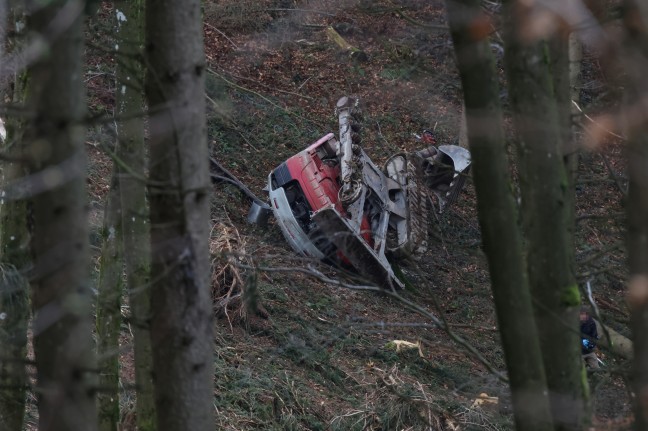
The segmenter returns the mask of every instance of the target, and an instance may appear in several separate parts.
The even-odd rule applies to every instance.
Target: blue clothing
[[[580,330],[582,338],[582,355],[588,354],[593,352],[596,347],[596,341],[598,338],[598,334],[596,324],[594,320],[591,316],[588,316],[586,320],[581,322]]]

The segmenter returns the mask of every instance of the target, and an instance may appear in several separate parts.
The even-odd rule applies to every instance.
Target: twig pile
[[[453,418],[438,405],[433,394],[428,387],[410,376],[402,374],[396,365],[386,371],[370,364],[369,373],[375,377],[375,382],[368,385],[364,406],[344,413],[334,418],[331,422],[332,429],[352,429],[375,430],[393,429],[416,430],[431,430],[454,431],[459,429]]]
[[[249,257],[246,253],[246,241],[232,224],[226,224],[222,222],[217,222],[212,229],[210,245],[210,251],[212,258],[212,277],[211,281],[213,305],[216,316],[226,316],[231,328],[235,325],[246,321],[248,312],[245,302],[246,292],[246,280],[247,276],[237,263],[243,263],[247,266],[253,266]]]

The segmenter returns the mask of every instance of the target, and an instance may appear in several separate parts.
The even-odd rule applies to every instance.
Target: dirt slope
[[[219,284],[230,285],[238,275],[263,309],[260,317],[248,312],[240,325],[236,316],[220,317],[221,337],[217,354],[217,406],[222,413],[221,425],[229,429],[425,429],[427,422],[446,430],[465,422],[508,424],[509,417],[470,409],[473,399],[482,391],[497,396],[504,389],[477,360],[465,356],[444,333],[394,300],[381,296],[331,287],[296,272],[264,272],[249,282],[250,271],[240,270]],[[206,27],[207,54],[213,73],[207,83],[214,102],[210,127],[214,155],[252,188],[261,188],[270,169],[318,137],[336,127],[333,105],[340,96],[353,93],[362,99],[365,114],[364,147],[376,160],[417,145],[411,134],[434,127],[442,143],[456,140],[460,107],[447,35],[442,31],[413,26],[397,14],[373,3],[371,11],[340,8],[337,2],[297,6],[318,12],[273,11],[262,29],[251,23],[250,33],[241,32],[242,22],[230,25],[222,19],[228,7],[221,5]],[[483,259],[478,249],[478,232],[471,188],[455,211],[439,219],[437,239],[426,258],[403,268],[413,279],[414,290],[405,294],[436,313],[434,301],[451,321],[476,328],[456,327],[457,332],[466,332],[484,356],[502,368]],[[290,267],[317,264],[312,262],[297,262],[276,228],[253,232],[242,223],[246,207],[230,197],[239,194],[225,187],[215,204],[215,215],[224,225],[214,231],[216,242],[224,243],[223,237],[234,238],[233,252],[245,251],[243,259],[251,265]],[[366,61],[356,61],[327,38],[325,26],[332,25],[351,44],[367,53]],[[444,26],[440,4],[428,3],[414,11],[418,21]],[[397,352],[389,346],[394,339],[420,343],[422,348]],[[242,161],[251,156],[253,164]]]

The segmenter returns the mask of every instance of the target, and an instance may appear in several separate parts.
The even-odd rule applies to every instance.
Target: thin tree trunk
[[[7,29],[9,22],[10,13],[9,12],[9,4],[8,0],[0,0],[0,65],[5,65],[5,49],[7,45],[6,36],[7,38]],[[3,99],[8,88],[9,80],[12,75],[4,70],[0,71],[0,95],[2,95]]]
[[[575,283],[576,263],[575,215],[576,179],[578,164],[578,145],[575,139],[572,114],[575,110],[572,101],[578,76],[572,74],[574,66],[571,56],[575,47],[568,30],[556,32],[548,42],[550,83],[556,104],[558,143],[558,155],[562,156],[565,182],[558,185],[562,194],[562,208],[565,220],[566,266],[561,270],[567,273],[561,276],[563,280]],[[545,366],[549,389],[558,393],[552,399],[554,414],[558,415],[557,422],[557,429],[579,429],[590,422],[591,410],[588,381],[582,377],[582,372],[575,375],[578,371],[573,359],[566,357],[559,361],[551,351],[559,346],[558,341],[553,340],[548,344],[543,345]],[[559,419],[564,413],[564,399],[561,393],[570,391],[565,381],[569,379],[569,384],[580,385],[580,388],[573,388],[575,402],[582,405],[582,410],[574,412],[572,419],[568,418],[564,426]],[[573,322],[578,311],[576,307],[560,306],[554,297],[552,303],[559,307],[557,317],[567,322]],[[572,332],[572,337],[566,336],[562,342],[576,342],[578,347],[570,349],[568,354],[578,356],[580,351],[579,336],[576,332]],[[555,327],[551,332],[555,333],[560,331],[560,322],[555,322]],[[579,360],[580,368],[584,366],[583,360]],[[571,376],[567,379],[564,376],[566,371]],[[566,370],[560,368],[564,366],[572,367]]]
[[[103,240],[98,287],[98,295],[96,313],[96,323],[98,344],[99,372],[99,386],[98,401],[99,427],[100,431],[117,431],[120,417],[119,396],[119,338],[121,323],[121,302],[123,287],[123,262],[120,194],[118,177],[120,169],[115,165],[113,169],[109,193],[106,199],[103,227]]]
[[[143,78],[142,58],[144,14],[144,0],[120,0],[115,3],[117,24],[117,36],[119,48],[119,59],[117,71],[118,90],[116,96],[117,116],[125,120],[119,120],[117,126],[119,145],[117,151],[118,157],[130,170],[121,172],[120,181],[124,251],[134,345],[136,392],[136,416],[138,431],[149,431],[157,429],[152,377],[153,370],[150,331],[150,288],[149,284],[150,264],[150,240],[145,185],[141,178],[145,178],[144,127],[142,111],[144,105],[143,94]]]
[[[150,119],[150,180],[149,187],[151,222],[152,270],[152,310],[151,333],[153,346],[154,378],[159,429],[165,431],[214,429],[213,400],[212,318],[209,286],[210,268],[208,244],[209,200],[210,185],[208,175],[204,95],[204,80],[205,62],[203,49],[200,0],[181,1],[163,0],[146,2],[147,99],[150,111],[155,113]]]
[[[575,274],[576,266],[575,258],[576,242],[575,234],[576,226],[576,186],[580,153],[582,132],[578,126],[581,114],[574,103],[579,104],[580,96],[582,49],[582,45],[576,34],[572,32],[568,37],[567,44],[567,66],[562,66],[567,69],[568,79],[568,86],[555,84],[555,88],[560,88],[561,96],[557,96],[561,109],[561,119],[566,120],[563,124],[565,138],[562,146],[562,150],[568,181],[568,226],[571,244],[570,249],[571,269]],[[562,97],[562,91],[568,92]]]
[[[633,0],[625,0],[623,11],[623,20],[627,34],[622,57],[627,75],[624,115],[628,140],[628,170],[629,182],[627,206],[628,226],[627,240],[630,274],[628,303],[631,314],[631,327],[633,336],[634,356],[632,375],[632,383],[634,394],[635,430],[648,431],[648,194],[648,116],[646,112],[646,97],[648,97],[648,85],[644,76],[648,68],[648,13],[646,6]]]
[[[27,381],[25,368],[28,320],[29,316],[28,284],[23,274],[29,262],[26,204],[25,200],[12,200],[0,203],[0,222],[2,229],[0,240],[0,315],[0,357],[0,429],[8,431],[21,431],[24,413]],[[3,184],[9,182],[22,176],[20,167],[16,164],[6,164],[3,171]],[[9,127],[8,136],[13,139],[14,135]],[[14,150],[9,154],[17,154]]]
[[[92,336],[92,293],[88,280],[88,234],[85,204],[85,179],[84,126],[82,122],[85,111],[82,62],[83,44],[83,2],[55,0],[34,11],[30,18],[31,30],[40,34],[42,39],[50,43],[48,54],[30,66],[29,106],[34,116],[28,129],[27,144],[32,160],[30,186],[33,197],[33,238],[34,270],[32,276],[32,305],[34,313],[33,333],[36,364],[40,431],[93,431],[97,429],[95,397],[96,387],[96,366]]]
[[[3,198],[0,202],[0,225],[2,229],[0,240],[0,345],[4,347],[0,351],[0,430],[21,431],[24,413],[27,381],[25,368],[28,320],[29,316],[28,283],[23,275],[27,269],[30,261],[29,252],[29,236],[27,228],[27,205],[25,199],[11,199],[6,202]],[[19,163],[8,163],[4,165],[2,181],[3,185],[22,178],[25,171]],[[11,119],[7,124],[7,142],[13,142],[17,139],[17,122]],[[19,142],[6,153],[20,157],[25,156],[20,152],[21,143]]]
[[[556,104],[557,120],[557,126],[559,141],[558,151],[562,155],[567,183],[564,191],[565,213],[565,222],[568,245],[569,271],[575,274],[575,181],[578,157],[577,145],[574,139],[572,120],[573,105],[572,100],[572,78],[570,64],[570,36],[568,31],[557,31],[550,39],[547,44],[549,49],[549,71],[552,79],[551,86]]]
[[[25,408],[27,377],[25,368],[28,320],[29,316],[28,283],[23,275],[27,269],[30,261],[29,250],[29,236],[27,228],[27,208],[25,199],[8,199],[0,198],[0,346],[4,346],[0,351],[0,429],[8,431],[22,431]],[[20,135],[20,122],[14,118],[5,118],[5,125],[7,136],[1,151],[13,156],[23,157]],[[9,97],[16,103],[24,102],[24,87],[20,78],[14,77],[14,92],[9,91],[9,81],[12,76],[9,72],[5,77],[0,77],[0,93],[4,98]],[[2,187],[23,177],[25,173],[24,165],[15,163],[4,163],[2,171]],[[1,0],[0,5],[0,51],[0,65],[4,59],[5,29],[10,15],[7,2]]]
[[[479,217],[484,247],[488,260],[492,287],[507,368],[509,372],[516,426],[519,430],[552,430],[552,422],[537,334],[532,309],[514,200],[512,194],[499,99],[498,80],[486,33],[478,36],[469,29],[475,24],[485,19],[478,0],[448,0],[447,4],[450,27],[463,88],[466,111],[467,133],[473,164],[473,176],[477,193]]]
[[[527,265],[547,382],[555,429],[581,429],[586,418],[585,387],[583,378],[578,316],[581,303],[580,293],[570,268],[569,211],[570,201],[567,192],[569,186],[560,146],[562,137],[549,62],[545,41],[521,41],[522,26],[527,18],[520,11],[524,9],[517,0],[506,0],[505,5],[505,62],[517,141],[518,164],[522,195],[522,218],[527,240]]]
[[[648,124],[644,124],[643,133],[633,134],[628,143],[629,172],[628,219],[628,243],[630,274],[629,289],[629,306],[631,313],[631,326],[633,335],[634,355],[632,384],[635,395],[635,430],[648,430],[648,282],[648,131]]]
[[[25,370],[26,354],[28,311],[28,283],[15,266],[2,263],[0,266],[0,318],[0,343],[3,347],[0,356],[0,429],[8,431],[21,431],[23,427],[27,379]],[[15,224],[6,226],[4,228],[15,228]]]

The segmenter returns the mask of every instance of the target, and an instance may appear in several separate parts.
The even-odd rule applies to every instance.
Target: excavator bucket
[[[362,236],[357,234],[346,218],[342,217],[333,206],[324,208],[313,214],[312,218],[321,230],[328,233],[329,239],[344,255],[358,273],[367,278],[370,282],[387,289],[399,289],[404,287],[403,283],[396,277],[389,263],[384,256],[379,254],[364,240]]]

